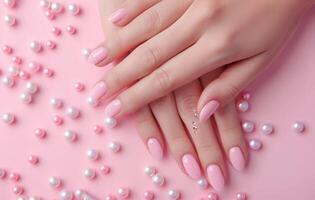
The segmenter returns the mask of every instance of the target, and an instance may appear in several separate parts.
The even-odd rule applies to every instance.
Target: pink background
[[[35,60],[56,71],[53,79],[40,75],[33,75],[31,80],[39,84],[41,92],[36,95],[34,104],[25,105],[19,101],[19,95],[24,91],[25,81],[19,80],[14,88],[10,89],[0,84],[0,114],[7,112],[15,113],[19,122],[12,127],[0,122],[0,168],[21,173],[21,181],[17,184],[24,187],[27,195],[34,195],[47,199],[58,198],[59,192],[48,185],[48,177],[53,176],[60,177],[64,183],[64,189],[74,190],[81,187],[101,199],[121,186],[130,187],[132,191],[132,199],[141,199],[144,190],[153,190],[159,199],[167,199],[167,190],[173,188],[181,191],[183,199],[194,200],[206,195],[209,191],[202,191],[196,183],[182,174],[170,155],[162,162],[157,162],[150,157],[139,138],[133,125],[128,119],[115,130],[107,130],[103,135],[97,135],[92,132],[92,125],[102,124],[104,105],[96,109],[90,108],[86,103],[87,90],[80,94],[73,89],[73,84],[78,81],[85,83],[88,88],[104,73],[104,69],[97,69],[86,62],[81,52],[83,48],[95,46],[103,37],[98,18],[96,1],[76,0],[83,9],[83,14],[75,18],[68,13],[64,13],[54,21],[48,21],[36,0],[21,1],[17,9],[9,10],[0,4],[0,19],[7,13],[15,15],[20,23],[14,28],[9,28],[0,20],[0,46],[8,44],[14,48],[14,54],[22,57],[25,62]],[[249,166],[245,172],[241,173],[230,170],[230,181],[225,191],[220,194],[221,199],[226,200],[232,199],[235,193],[241,191],[246,192],[252,200],[296,200],[313,200],[315,196],[315,133],[315,77],[314,59],[315,43],[315,10],[313,10],[298,32],[294,39],[269,70],[256,81],[250,89],[252,93],[251,110],[241,118],[253,120],[259,128],[262,123],[271,122],[276,126],[275,134],[271,136],[263,136],[258,129],[251,137],[260,138],[265,145],[260,152],[252,152]],[[49,101],[53,96],[63,99],[65,106],[75,106],[81,109],[82,117],[77,120],[72,120],[65,116],[65,109],[57,111],[50,107]],[[148,165],[156,166],[159,172],[166,177],[167,185],[157,189],[143,172],[144,167]],[[56,41],[59,47],[55,50],[47,50],[37,55],[29,50],[28,45],[33,39],[42,42],[49,40]],[[99,173],[95,180],[89,181],[83,175],[83,170],[88,167],[98,169],[103,163],[112,167],[112,173],[106,176]],[[11,189],[15,184],[7,178],[0,181],[0,200],[16,199]],[[84,154],[89,148],[100,150],[102,157],[99,162],[90,162]],[[79,133],[79,141],[71,144],[64,140],[63,133],[67,128]],[[302,135],[295,134],[290,126],[297,120],[305,122],[308,130]],[[124,146],[120,154],[113,154],[107,150],[107,144],[111,141],[118,141]],[[38,127],[46,129],[48,133],[47,140],[40,141],[33,135],[33,130]],[[10,58],[0,52],[0,70],[5,74],[10,62]],[[65,117],[65,123],[58,128],[50,120],[55,113]],[[40,157],[40,164],[32,167],[27,161],[28,154],[34,154]],[[64,31],[67,24],[75,25],[78,29],[77,35],[71,36]],[[52,26],[60,27],[63,31],[62,35],[56,39],[49,31]]]

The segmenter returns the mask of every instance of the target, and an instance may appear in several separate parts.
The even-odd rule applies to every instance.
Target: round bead
[[[50,186],[54,188],[59,188],[61,185],[61,180],[58,178],[54,177],[50,177],[48,181]]]
[[[87,59],[88,58],[90,54],[90,50],[88,48],[84,48],[82,51],[83,56]]]
[[[95,170],[89,168],[85,170],[84,171],[84,176],[89,179],[91,180],[95,178],[96,177],[96,173]]]
[[[39,89],[38,85],[32,82],[27,82],[26,84],[26,88],[27,92],[31,94],[35,94],[38,90]]]
[[[236,196],[236,200],[246,200],[247,198],[246,194],[242,193],[237,193]]]
[[[262,133],[266,135],[269,135],[273,133],[274,129],[272,124],[266,123],[267,124],[263,124],[261,128]]]
[[[13,50],[10,46],[6,45],[5,44],[2,48],[3,53],[7,54],[8,55],[12,53],[13,51]]]
[[[54,75],[54,71],[52,69],[46,68],[43,70],[44,75],[48,77],[52,77]]]
[[[210,200],[219,200],[219,198],[218,194],[212,192],[208,194],[207,199]]]
[[[130,195],[130,190],[127,188],[120,188],[117,190],[117,194],[120,198],[124,199],[127,199]]]
[[[76,33],[77,29],[74,27],[70,25],[69,24],[66,28],[67,32],[72,35]]]
[[[103,128],[99,125],[94,125],[93,128],[94,133],[99,134],[101,134],[103,132]]]
[[[70,118],[75,119],[79,117],[80,116],[80,112],[77,108],[73,107],[69,107],[68,109],[67,107],[67,114]]]
[[[145,191],[143,194],[144,199],[147,200],[153,200],[154,198],[154,193],[150,191]]]
[[[85,88],[83,84],[79,82],[78,82],[74,84],[74,89],[79,92],[82,92],[84,89]]]
[[[50,104],[53,108],[58,109],[62,107],[63,103],[61,99],[57,98],[53,98],[51,99],[50,100]]]
[[[238,103],[237,107],[239,111],[243,112],[247,112],[248,111],[250,106],[248,101],[242,101]]]
[[[5,177],[6,175],[6,171],[5,170],[0,168],[0,179],[6,178]]]
[[[80,9],[79,6],[78,6],[75,4],[69,4],[68,7],[68,11],[72,13],[74,15],[78,15],[80,13]]]
[[[53,116],[53,119],[52,119],[55,124],[58,125],[58,126],[63,124],[63,118],[57,115]]]
[[[86,154],[89,160],[94,161],[98,160],[100,156],[100,155],[98,151],[94,149],[91,149],[87,151]]]
[[[8,71],[9,75],[15,77],[19,75],[19,73],[20,69],[16,66],[10,66],[8,69]]]
[[[9,8],[13,8],[16,4],[16,0],[3,0],[4,4]]]
[[[151,177],[155,175],[156,173],[156,169],[154,167],[148,166],[144,168],[144,170],[145,174]]]
[[[20,196],[16,199],[19,200],[30,200],[26,197]]]
[[[198,186],[202,189],[207,189],[209,185],[207,180],[204,178],[200,179],[197,181]]]
[[[22,93],[20,96],[21,101],[26,104],[30,104],[32,101],[32,95],[28,93]]]
[[[83,190],[79,189],[75,191],[75,195],[76,199],[81,200],[93,200],[95,199],[86,192]]]
[[[98,105],[98,102],[93,99],[92,97],[88,97],[87,100],[87,102],[90,106],[95,107]]]
[[[6,113],[2,115],[2,121],[7,124],[13,124],[15,121],[15,116],[13,114],[9,113]]]
[[[23,70],[20,70],[19,75],[20,78],[24,80],[28,80],[30,78],[30,74],[27,72]]]
[[[60,192],[60,199],[63,200],[73,200],[74,195],[73,194],[73,193],[69,191],[64,190]]]
[[[11,180],[16,182],[20,180],[20,175],[18,173],[12,172],[12,174],[11,172],[9,176],[10,180]]]
[[[303,122],[297,121],[295,122],[294,122],[292,126],[294,130],[296,133],[300,133],[304,132],[305,128],[305,126]]]
[[[156,174],[152,176],[152,181],[155,185],[160,187],[164,185],[165,181],[165,178],[159,174]]]
[[[244,123],[243,121],[242,127],[244,132],[247,133],[252,133],[254,131],[255,127],[254,123],[250,121],[245,121]]]
[[[105,200],[116,200],[116,198],[114,196],[110,195],[106,195],[105,198]]]
[[[14,86],[15,82],[13,78],[6,76],[2,78],[2,83],[6,86],[10,88]]]
[[[11,59],[12,62],[18,65],[22,64],[22,59],[19,57],[15,56],[14,55]]]
[[[254,139],[250,139],[249,142],[249,147],[253,150],[260,150],[262,147],[262,142],[260,140]]]
[[[43,200],[39,197],[33,196],[31,196],[27,199],[30,200]]]
[[[59,36],[61,34],[61,30],[60,29],[56,27],[52,27],[51,30],[51,31],[55,36]]]
[[[32,165],[38,164],[39,160],[39,158],[38,157],[34,155],[30,155],[29,157],[28,155],[28,159],[29,163],[34,164]]]
[[[49,41],[46,42],[46,46],[50,49],[55,49],[56,47],[57,46],[55,42],[49,40]]]
[[[100,167],[100,171],[104,174],[109,174],[111,169],[109,166],[103,165]]]
[[[180,197],[180,193],[176,190],[171,189],[171,190],[168,191],[168,195],[170,199],[175,200],[179,199]]]
[[[104,121],[106,126],[109,128],[113,128],[116,127],[117,123],[117,120],[115,118],[111,117],[106,117]]]
[[[74,142],[76,140],[77,136],[78,135],[74,132],[70,130],[66,130],[64,133],[64,138],[69,142]]]
[[[33,61],[28,63],[28,68],[31,72],[36,73],[40,71],[41,67],[42,66],[38,63]]]
[[[39,3],[42,8],[46,10],[49,9],[51,4],[49,0],[40,0],[40,2]]]
[[[46,10],[45,13],[45,15],[48,19],[53,20],[54,20],[56,16],[55,13],[54,13],[50,10]]]
[[[37,53],[41,51],[42,50],[42,46],[39,42],[35,41],[31,41],[33,42],[30,42],[29,46],[32,51]]]
[[[118,153],[121,149],[121,145],[119,143],[115,142],[110,142],[112,143],[109,143],[108,147],[110,150],[111,151],[114,153]]]
[[[38,128],[34,130],[34,132],[35,136],[41,139],[45,138],[47,133],[46,132],[45,130]]]
[[[55,13],[61,13],[63,11],[63,7],[60,3],[54,2],[52,4],[51,2],[50,9],[51,11]]]
[[[13,189],[13,193],[16,195],[22,195],[24,191],[24,189],[22,187],[18,186],[14,186]]]
[[[10,15],[5,15],[4,17],[4,21],[8,26],[12,26],[16,25],[16,18],[14,16]]]

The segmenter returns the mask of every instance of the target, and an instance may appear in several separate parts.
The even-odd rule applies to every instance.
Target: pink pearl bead
[[[145,191],[143,195],[145,200],[153,200],[154,198],[154,193],[150,191]]]
[[[50,49],[55,49],[56,47],[57,46],[55,42],[49,40],[49,41],[46,42],[46,46]]]
[[[41,67],[42,66],[38,63],[33,61],[31,62],[29,62],[28,67],[28,68],[31,72],[35,73],[39,71],[40,71]]]
[[[74,84],[74,87],[76,91],[81,92],[85,89],[84,85],[82,83],[78,82]]]
[[[63,118],[57,115],[53,116],[53,121],[55,124],[59,126],[63,124]]]
[[[105,195],[105,200],[116,200],[116,198],[115,197],[111,195],[107,195],[106,197]]]
[[[101,172],[104,174],[109,174],[111,169],[110,168],[109,166],[104,165],[100,167]]]
[[[127,188],[119,188],[117,192],[119,197],[123,199],[127,199],[130,195],[130,190]]]
[[[38,157],[34,155],[30,155],[28,158],[28,161],[32,164],[34,165],[38,164],[39,160],[39,158]]]
[[[13,49],[9,46],[8,45],[4,45],[2,48],[3,53],[8,54],[8,55],[12,53],[13,51]]]
[[[11,174],[10,172],[9,178],[14,181],[16,182],[20,180],[20,175],[16,173],[12,172]]]
[[[14,186],[13,188],[13,192],[15,195],[19,195],[23,194],[24,190],[22,187],[18,186]]]
[[[50,10],[46,10],[45,13],[45,15],[48,19],[53,20],[55,19],[56,15]]]
[[[236,200],[246,200],[247,198],[246,194],[242,193],[237,193],[236,196]]]
[[[14,8],[16,4],[16,0],[10,0],[8,1],[4,1],[4,4],[9,8]]]
[[[37,129],[34,130],[34,132],[35,136],[41,139],[45,138],[47,133],[46,132],[45,130],[37,128]]]
[[[6,170],[0,168],[0,179],[4,179],[5,178],[7,173]]]
[[[54,75],[54,71],[48,68],[45,68],[43,71],[43,73],[46,75],[44,76],[51,77]]]
[[[30,78],[30,74],[27,72],[23,70],[22,69],[19,73],[19,77],[24,80],[28,80]]]
[[[97,134],[101,134],[103,132],[103,128],[99,125],[94,125],[93,127],[93,131]]]
[[[72,35],[76,33],[77,29],[76,31],[76,28],[70,25],[69,24],[66,28],[67,32]]]
[[[22,59],[19,57],[15,56],[14,55],[11,59],[12,62],[18,65],[22,64]]]
[[[209,193],[207,197],[208,199],[209,200],[219,200],[219,196],[215,193],[211,192],[212,193]]]
[[[59,28],[55,27],[54,26],[51,30],[51,31],[54,35],[59,36],[61,34],[61,30]]]

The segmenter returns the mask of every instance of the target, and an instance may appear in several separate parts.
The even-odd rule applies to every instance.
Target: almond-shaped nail
[[[159,159],[159,160],[163,158],[163,150],[161,145],[159,141],[155,138],[150,138],[147,142],[147,146],[150,153],[154,158]]]
[[[120,9],[116,11],[107,19],[110,21],[115,24],[122,20],[127,14],[126,10],[124,9]]]
[[[115,115],[119,114],[120,110],[121,112],[122,106],[121,101],[118,99],[116,99],[114,100],[108,104],[106,108],[105,109],[105,115],[108,117],[114,117]]]
[[[220,168],[218,165],[211,165],[207,167],[207,173],[209,181],[209,182],[214,189],[218,191],[222,191],[224,187],[225,183],[224,177]]]
[[[198,180],[201,176],[201,172],[200,167],[198,163],[194,157],[194,156],[190,154],[187,154],[182,157],[182,162],[185,170],[188,175],[193,179]]]
[[[101,62],[102,61],[107,58],[108,54],[108,50],[104,47],[103,48],[102,46],[97,48],[92,51],[88,58],[88,62],[92,63],[93,64],[97,64]]]
[[[199,118],[200,122],[204,122],[208,120],[216,111],[219,107],[220,105],[218,101],[214,100],[210,101],[202,108],[202,109],[199,115]]]
[[[244,156],[241,149],[238,147],[234,147],[229,150],[229,158],[232,165],[236,170],[240,171],[244,170],[246,163]]]
[[[106,93],[107,92],[107,88],[105,82],[101,81],[97,83],[92,89],[89,95],[89,99],[90,98],[94,101],[96,102],[100,100]]]

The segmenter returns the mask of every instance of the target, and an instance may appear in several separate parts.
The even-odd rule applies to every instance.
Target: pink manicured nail
[[[126,10],[124,9],[120,9],[116,11],[107,19],[110,21],[115,24],[116,23],[117,23],[123,19],[127,14]]]
[[[194,157],[190,154],[187,154],[182,157],[182,162],[185,169],[185,170],[190,177],[196,180],[200,178],[201,176],[201,171],[199,165]]]
[[[202,109],[200,113],[199,118],[200,122],[205,122],[207,120],[213,115],[220,105],[218,101],[213,100],[209,102],[202,108]]]
[[[240,148],[238,147],[234,147],[229,150],[229,155],[230,161],[232,165],[236,170],[240,171],[244,170],[245,166],[246,165],[244,156]]]
[[[97,83],[93,88],[90,93],[89,97],[93,99],[95,101],[97,101],[106,94],[107,90],[107,88],[105,82],[101,81]]]
[[[224,188],[225,182],[222,172],[219,166],[217,165],[210,165],[209,167],[208,165],[207,172],[210,185],[211,184],[213,188],[219,191],[220,191]]]
[[[147,142],[147,146],[149,151],[152,156],[158,159],[162,159],[163,157],[163,150],[158,140],[154,138],[150,138]]]
[[[114,100],[108,104],[105,110],[105,115],[108,117],[113,117],[119,113],[121,111],[122,107],[121,101],[117,99]]]
[[[108,52],[106,48],[104,47],[99,47],[97,48],[91,52],[91,53],[88,58],[88,62],[92,63],[93,64],[97,64],[101,62],[103,60],[107,58],[108,54]]]

